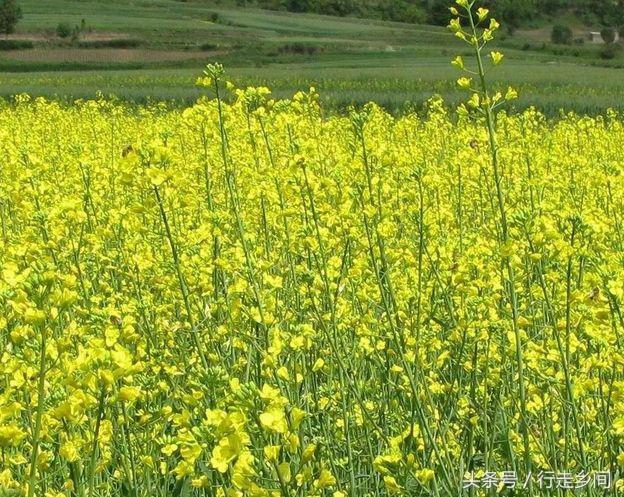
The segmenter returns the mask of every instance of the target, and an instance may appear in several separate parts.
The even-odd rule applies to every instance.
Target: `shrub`
[[[75,44],[79,42],[81,32],[79,28],[76,26],[72,31],[71,36],[71,40],[72,44]]]
[[[4,39],[0,39],[0,50],[11,50],[30,49],[34,47],[33,41],[27,40],[18,40]]]
[[[313,55],[319,51],[319,47],[315,45],[310,45],[299,42],[293,42],[295,43],[287,44],[282,46],[278,48],[279,53],[285,54],[306,55]]]
[[[558,44],[571,44],[573,37],[573,33],[570,27],[561,24],[557,24],[552,27],[551,39],[553,43]]]
[[[601,36],[603,40],[606,44],[611,44],[615,41],[616,33],[614,29],[610,27],[604,27],[601,31]]]
[[[56,33],[58,37],[64,39],[69,38],[72,34],[72,29],[71,27],[68,23],[62,22],[58,24],[56,29]]]
[[[618,52],[617,47],[613,44],[608,44],[607,46],[602,49],[600,53],[600,57],[605,60],[609,60],[613,59],[617,56]]]
[[[82,48],[135,48],[141,45],[142,41],[138,39],[113,39],[109,40],[95,40],[83,41],[79,42],[78,46]]]

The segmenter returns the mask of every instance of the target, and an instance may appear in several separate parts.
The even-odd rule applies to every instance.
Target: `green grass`
[[[438,59],[420,61],[408,69],[398,66],[381,66],[371,65],[365,68],[342,67],[322,68],[315,62],[253,68],[231,68],[228,73],[238,86],[261,85],[270,87],[276,97],[290,97],[295,91],[315,86],[320,93],[323,101],[331,108],[340,108],[373,100],[393,110],[399,110],[409,105],[418,107],[434,94],[441,94],[451,103],[458,103],[465,95],[454,87],[455,70]],[[0,83],[0,95],[14,94],[16,89],[34,95],[68,98],[94,98],[100,90],[104,94],[142,102],[149,99],[162,100],[173,100],[180,103],[190,103],[203,93],[194,85],[199,69],[187,68],[183,69],[157,69],[90,71],[55,71],[15,74],[5,74]],[[586,67],[581,73],[575,65],[565,64],[548,65],[540,63],[526,63],[511,60],[492,78],[502,89],[508,82],[519,88],[520,98],[515,107],[522,108],[533,105],[552,115],[562,108],[587,113],[595,113],[608,107],[624,110],[624,84],[613,69],[593,67]]]
[[[190,0],[114,0],[105,2],[92,0],[21,0],[25,19],[19,24],[18,37],[34,38],[41,54],[41,60],[26,59],[17,52],[3,52],[0,56],[0,94],[7,95],[24,92],[67,99],[94,97],[98,91],[134,100],[161,99],[186,103],[194,100],[200,93],[193,83],[205,62],[222,61],[238,85],[260,84],[272,87],[276,96],[287,97],[299,90],[314,86],[318,88],[325,102],[334,108],[374,100],[394,110],[403,108],[407,102],[417,107],[437,92],[453,103],[463,97],[453,85],[458,73],[449,65],[450,58],[466,49],[443,28],[368,20],[266,11],[236,7],[226,1]],[[553,47],[522,34],[514,37],[505,36],[498,43],[507,55],[507,63],[492,76],[501,85],[514,84],[521,92],[518,108],[534,104],[553,114],[561,107],[571,110],[594,113],[609,107],[622,108],[624,88],[619,70],[603,66],[622,66],[621,56],[612,61],[602,61],[599,57],[600,46]],[[81,60],[80,47],[67,46],[68,60],[46,59],[45,47],[62,44],[52,36],[59,21],[79,25],[83,18],[90,31],[89,36],[115,36],[141,40],[141,47],[163,52],[163,60],[125,62],[111,50],[102,51],[101,60]],[[177,60],[166,59],[164,49],[183,49],[197,52],[195,56]],[[287,47],[299,44],[315,53],[300,56]],[[204,44],[215,46],[214,53],[201,51],[199,47]],[[218,23],[209,21],[214,12],[218,15]]]

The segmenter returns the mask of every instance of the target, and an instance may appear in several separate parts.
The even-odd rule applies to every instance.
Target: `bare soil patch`
[[[2,38],[12,40],[25,40],[42,42],[45,41],[60,41],[54,29],[49,31],[25,32],[14,33],[7,36],[2,36]],[[108,41],[122,39],[127,39],[132,37],[130,34],[126,33],[99,31],[87,31],[80,34],[80,39],[84,41]]]
[[[205,59],[217,52],[208,52],[177,50],[153,50],[142,48],[121,49],[113,48],[75,48],[37,48],[11,51],[4,54],[7,59],[19,61],[38,62],[44,61],[51,62],[115,62],[120,63],[127,62],[170,62],[182,60]]]

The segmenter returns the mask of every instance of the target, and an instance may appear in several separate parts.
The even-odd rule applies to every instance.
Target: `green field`
[[[228,3],[203,0],[115,0],[106,2],[69,0],[22,0],[24,16],[13,38],[32,41],[35,48],[0,52],[0,94],[7,95],[24,92],[67,99],[94,97],[98,91],[140,101],[151,99],[190,102],[200,95],[193,83],[206,62],[221,61],[237,85],[268,85],[277,96],[289,96],[295,91],[315,86],[329,105],[339,107],[374,100],[394,110],[409,105],[419,105],[437,92],[453,103],[462,97],[454,86],[455,70],[448,64],[451,57],[465,49],[443,28],[377,21],[268,11],[237,7]],[[554,114],[559,108],[592,113],[610,107],[621,108],[624,85],[621,76],[621,55],[610,61],[601,60],[598,46],[587,45],[557,48],[545,43],[537,31],[508,36],[499,42],[507,57],[507,64],[492,77],[502,85],[515,84],[520,92],[519,108],[531,104]],[[59,22],[87,26],[77,42],[61,41],[54,33]],[[126,49],[110,45],[112,40],[131,42]]]

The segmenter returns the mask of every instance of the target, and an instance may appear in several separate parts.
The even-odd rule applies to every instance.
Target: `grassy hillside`
[[[417,105],[437,92],[452,101],[459,98],[453,83],[456,73],[448,64],[452,56],[465,50],[443,27],[270,11],[236,7],[233,3],[202,0],[112,0],[107,2],[91,0],[22,0],[23,18],[13,38],[32,42],[33,48],[0,52],[0,68],[5,72],[0,84],[0,95],[23,92],[66,98],[92,97],[99,90],[126,98],[144,100],[148,98],[188,101],[197,97],[198,91],[192,84],[206,62],[221,61],[238,84],[261,84],[269,86],[280,96],[287,96],[300,89],[316,86],[329,104],[340,106],[374,100],[393,108],[402,108],[407,101]],[[562,106],[575,110],[593,112],[610,106],[619,107],[624,88],[618,70],[607,67],[623,64],[619,57],[609,61],[600,59],[600,46],[588,44],[558,48],[547,43],[548,29],[543,27],[539,30],[519,32],[500,41],[509,62],[495,77],[503,84],[509,82],[520,86],[522,98],[518,105],[535,103],[552,112]],[[60,40],[54,31],[59,23],[85,27],[76,41]]]

